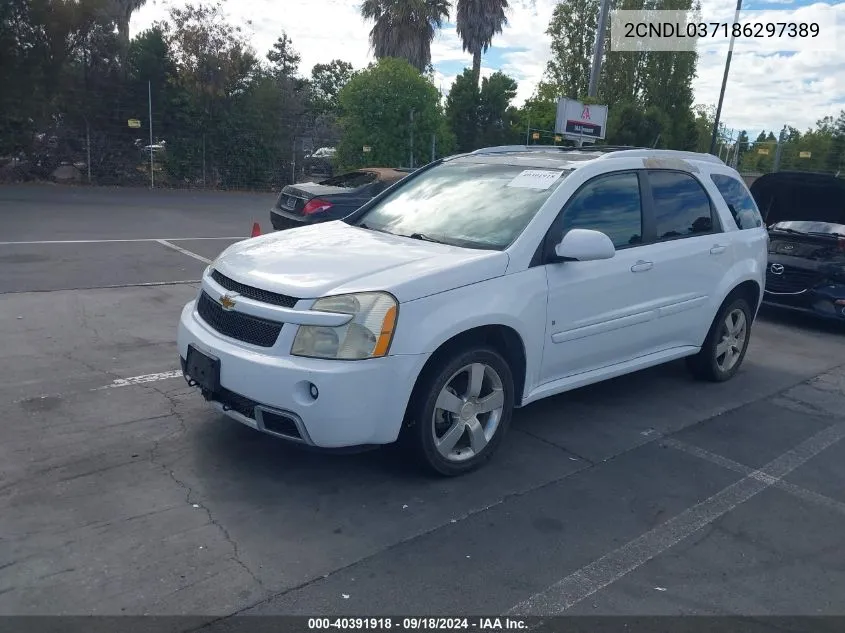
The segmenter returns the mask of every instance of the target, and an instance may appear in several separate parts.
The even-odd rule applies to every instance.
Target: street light
[[[719,98],[711,137],[711,141],[709,153],[715,155],[715,151],[717,140],[718,130],[726,87],[732,56],[735,39],[733,28],[729,46]],[[737,0],[734,23],[738,23],[742,0]]]

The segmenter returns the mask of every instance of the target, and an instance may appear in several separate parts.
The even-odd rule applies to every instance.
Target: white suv
[[[516,147],[486,149],[434,162],[386,190],[346,219],[253,238],[232,245],[205,271],[199,296],[184,307],[177,337],[184,374],[216,407],[238,421],[276,437],[324,448],[380,445],[402,440],[437,473],[454,476],[476,467],[492,456],[508,430],[513,409],[564,391],[684,357],[697,377],[718,382],[732,377],[741,365],[764,288],[768,236],[755,203],[736,172],[711,155],[645,149]],[[740,210],[726,201],[716,183],[727,179],[744,200]]]

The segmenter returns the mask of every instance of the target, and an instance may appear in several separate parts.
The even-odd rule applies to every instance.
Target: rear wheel
[[[715,382],[725,381],[733,377],[739,369],[744,359],[750,339],[752,319],[751,310],[747,301],[742,298],[735,298],[724,305],[717,316],[699,353],[687,359],[688,367],[697,378]]]
[[[490,459],[500,444],[510,424],[514,399],[513,378],[507,362],[493,349],[481,347],[463,351],[454,355],[428,374],[409,410],[407,436],[410,446],[425,467],[441,475],[454,476],[474,470]]]

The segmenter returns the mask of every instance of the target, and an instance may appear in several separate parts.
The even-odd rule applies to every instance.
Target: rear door
[[[646,345],[653,351],[684,346],[700,346],[710,326],[717,306],[722,282],[733,264],[735,255],[731,241],[723,230],[715,205],[701,182],[691,173],[672,170],[648,170],[646,174],[648,213],[652,218],[654,233],[650,259],[653,263],[651,282],[660,286],[662,298],[656,328],[650,333],[651,339]]]

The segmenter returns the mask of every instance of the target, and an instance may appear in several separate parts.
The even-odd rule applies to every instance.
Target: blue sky
[[[738,46],[733,58],[722,118],[729,128],[745,129],[755,136],[761,129],[778,130],[787,123],[803,131],[825,115],[837,115],[845,106],[845,45],[836,52],[804,50],[793,52],[757,50],[747,41]],[[225,5],[232,21],[241,24],[251,21],[251,41],[258,52],[264,54],[283,30],[287,31],[302,56],[302,69],[305,73],[315,64],[341,57],[359,68],[371,61],[368,40],[369,25],[363,22],[358,12],[361,0],[229,0]],[[509,23],[482,60],[482,75],[501,70],[514,77],[519,82],[518,103],[530,96],[543,74],[549,55],[549,39],[545,32],[557,0],[510,0]],[[453,24],[446,24],[432,44],[432,55],[437,73],[436,82],[447,92],[455,76],[472,63],[470,56],[463,51]],[[766,19],[781,21],[807,20],[808,12],[814,5],[836,9],[838,20],[835,27],[845,42],[845,2],[834,3],[805,0],[745,1],[742,11],[778,11]],[[727,48],[725,43],[715,50],[702,52],[694,87],[696,103],[716,105]],[[133,16],[132,31],[136,32],[167,15],[167,6],[184,4],[185,0],[148,0],[147,4]],[[736,0],[702,0],[702,18],[706,21],[732,19]],[[822,24],[825,29],[835,28],[830,24]]]

